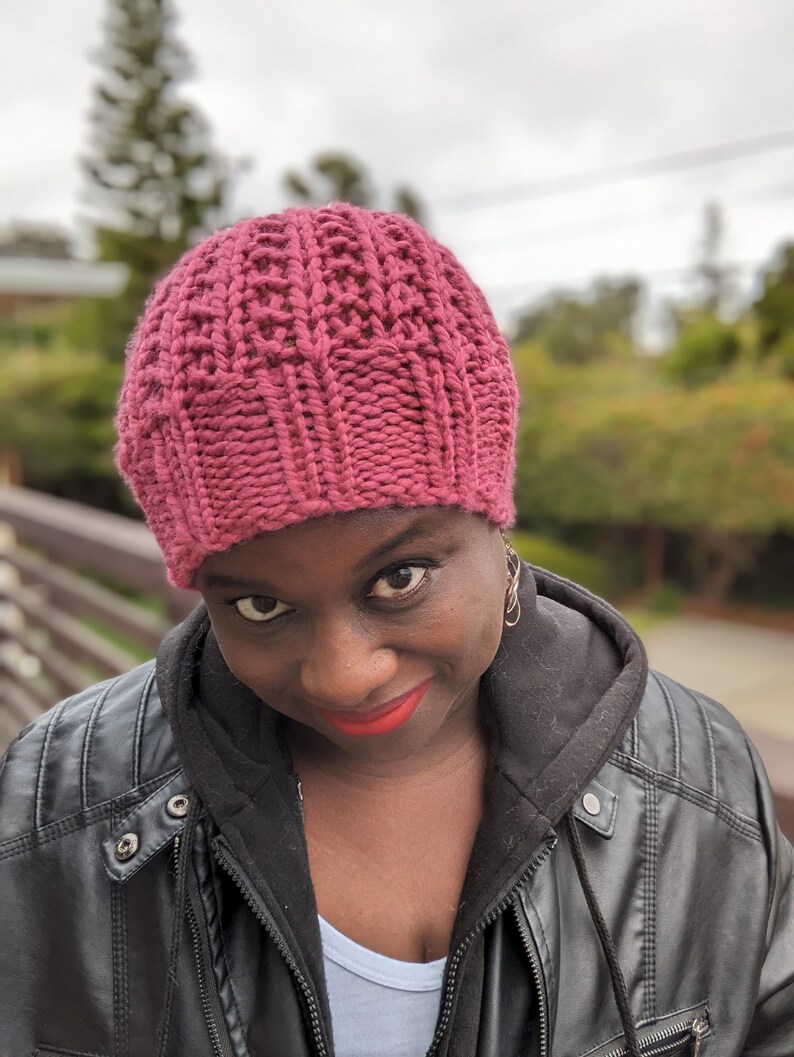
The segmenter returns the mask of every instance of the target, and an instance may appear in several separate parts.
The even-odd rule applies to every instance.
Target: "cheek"
[[[457,673],[465,679],[478,678],[490,665],[501,641],[504,615],[504,599],[498,584],[489,583],[477,585],[463,586],[456,592],[452,601],[447,601],[443,612],[439,614],[436,627],[445,627],[444,643],[443,647],[439,635],[429,631],[425,642],[429,643],[435,638],[441,651],[447,651],[454,657],[453,665]]]
[[[279,652],[266,649],[260,644],[227,632],[213,620],[213,628],[217,642],[228,668],[239,681],[264,698],[268,690],[277,688],[288,677],[283,660],[279,663]]]

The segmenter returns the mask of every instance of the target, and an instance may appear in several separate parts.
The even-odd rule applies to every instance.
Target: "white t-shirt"
[[[339,932],[320,916],[319,921],[336,1057],[424,1057],[432,1040],[438,1015],[445,959],[424,963],[405,962],[387,957],[363,947]]]

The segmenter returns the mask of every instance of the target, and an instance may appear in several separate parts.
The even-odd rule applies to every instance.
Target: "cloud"
[[[443,201],[455,193],[498,187],[773,131],[791,124],[790,42],[794,34],[794,5],[784,0],[755,5],[675,0],[653,7],[626,0],[594,5],[591,0],[482,0],[400,0],[306,0],[299,4],[256,4],[246,0],[181,0],[179,26],[194,56],[197,76],[185,91],[204,108],[220,149],[253,163],[238,185],[234,207],[241,212],[265,211],[282,206],[281,174],[324,148],[348,149],[366,163],[379,186],[408,182],[426,198],[434,230],[453,245],[486,288],[506,304],[508,279],[518,291],[603,270],[653,272],[691,257],[701,203],[716,194],[726,199],[751,186],[794,177],[794,150],[560,198],[465,211],[447,208]],[[0,175],[0,223],[16,217],[71,220],[80,212],[78,155],[86,149],[91,85],[97,76],[88,55],[99,46],[102,0],[69,0],[68,4],[29,0],[6,11],[0,51],[3,163]],[[730,252],[742,258],[763,257],[794,225],[794,202],[782,200],[728,214]],[[644,210],[651,219],[646,225],[593,231],[596,218]],[[533,230],[579,222],[590,234],[532,241]],[[671,200],[683,203],[673,219],[653,222]],[[491,241],[487,254],[476,244]]]

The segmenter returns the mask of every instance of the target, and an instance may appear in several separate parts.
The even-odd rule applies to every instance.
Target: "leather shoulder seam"
[[[93,705],[84,733],[80,765],[80,805],[84,810],[89,806],[88,789],[90,773],[90,765],[94,731],[102,708],[113,688],[117,685],[118,679],[108,683]]]
[[[176,767],[147,781],[144,785],[130,789],[115,797],[42,826],[8,839],[0,844],[0,862],[51,843],[60,837],[90,826],[102,819],[115,814],[125,814],[180,771],[181,767]]]
[[[140,782],[141,763],[143,750],[143,733],[146,714],[152,688],[155,684],[156,674],[156,668],[153,664],[149,675],[141,691],[137,710],[133,744],[133,759],[132,764],[133,784],[137,786]]]
[[[704,729],[708,749],[709,769],[709,791],[712,796],[716,798],[718,794],[717,771],[717,765],[713,731],[703,700],[698,695],[693,695],[697,704],[698,710]]]
[[[48,756],[58,721],[69,700],[63,701],[53,709],[48,720],[42,744],[37,770],[33,809],[33,830],[40,829],[43,801],[43,785]]]
[[[672,741],[673,763],[673,774],[676,779],[680,778],[681,768],[681,744],[680,729],[675,704],[665,679],[657,672],[651,670],[650,675],[662,693],[669,714]]]
[[[741,835],[763,844],[763,835],[762,828],[756,820],[740,814],[718,799],[671,776],[655,770],[642,762],[622,752],[616,751],[609,761],[624,771],[646,781],[650,781],[659,788],[663,789],[713,814]]]

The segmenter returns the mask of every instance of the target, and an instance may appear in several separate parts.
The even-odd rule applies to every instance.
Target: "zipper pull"
[[[699,1057],[701,1049],[702,1041],[709,1030],[708,1022],[706,1018],[700,1017],[695,1020],[692,1025],[691,1030],[693,1038],[693,1042],[692,1057]]]

